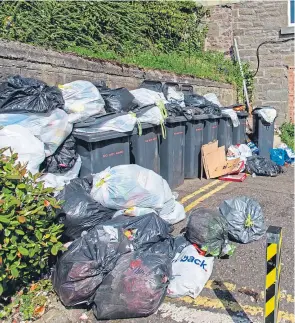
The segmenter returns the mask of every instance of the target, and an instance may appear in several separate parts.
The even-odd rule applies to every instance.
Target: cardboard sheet
[[[230,174],[234,169],[238,167],[240,160],[240,158],[235,159],[231,160],[226,160],[225,146],[218,147],[218,141],[216,141],[202,146],[202,160],[207,178],[217,178],[224,175]]]

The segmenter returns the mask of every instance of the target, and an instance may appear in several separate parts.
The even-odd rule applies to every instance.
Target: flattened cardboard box
[[[225,146],[218,147],[218,141],[216,141],[202,146],[202,160],[207,178],[217,178],[224,175],[230,174],[234,169],[238,167],[240,160],[240,158],[235,159],[226,161],[226,157]]]

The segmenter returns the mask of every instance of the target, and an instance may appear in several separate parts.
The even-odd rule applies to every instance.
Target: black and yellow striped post
[[[264,320],[265,323],[277,323],[278,321],[279,304],[280,294],[280,285],[281,263],[281,256],[282,234],[282,228],[278,227],[270,226],[267,231],[266,259],[266,269],[265,292],[265,297]]]

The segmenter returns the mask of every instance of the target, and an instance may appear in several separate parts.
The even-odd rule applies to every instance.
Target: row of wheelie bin
[[[152,170],[156,172],[166,179],[171,188],[173,189],[179,186],[184,182],[184,178],[196,178],[200,176],[201,168],[201,145],[217,140],[219,141],[219,146],[225,145],[226,148],[232,144],[245,143],[246,139],[246,124],[247,112],[238,112],[238,116],[240,120],[240,126],[235,128],[232,126],[230,118],[211,115],[196,115],[190,121],[183,117],[169,117],[165,120],[166,138],[162,134],[161,126],[157,126],[149,124],[141,124],[141,135],[139,135],[139,130],[137,125],[131,133],[122,133],[114,131],[102,132],[97,132],[92,129],[101,121],[95,121],[93,126],[88,125],[83,132],[76,129],[73,133],[77,141],[77,151],[82,160],[82,164],[80,176],[85,176],[102,171],[108,167],[125,164],[136,164]],[[109,116],[103,116],[102,120]],[[77,126],[83,128],[83,124]]]

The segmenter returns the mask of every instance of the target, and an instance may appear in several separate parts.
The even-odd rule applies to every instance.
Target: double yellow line
[[[212,187],[218,184],[222,184],[216,187],[187,205],[185,207],[185,212],[187,212],[191,210],[195,207],[200,203],[207,199],[230,184],[230,182],[222,182],[218,180],[213,181],[181,199],[180,203],[182,204],[186,204],[186,202],[192,199],[196,196],[207,191],[208,190]]]

